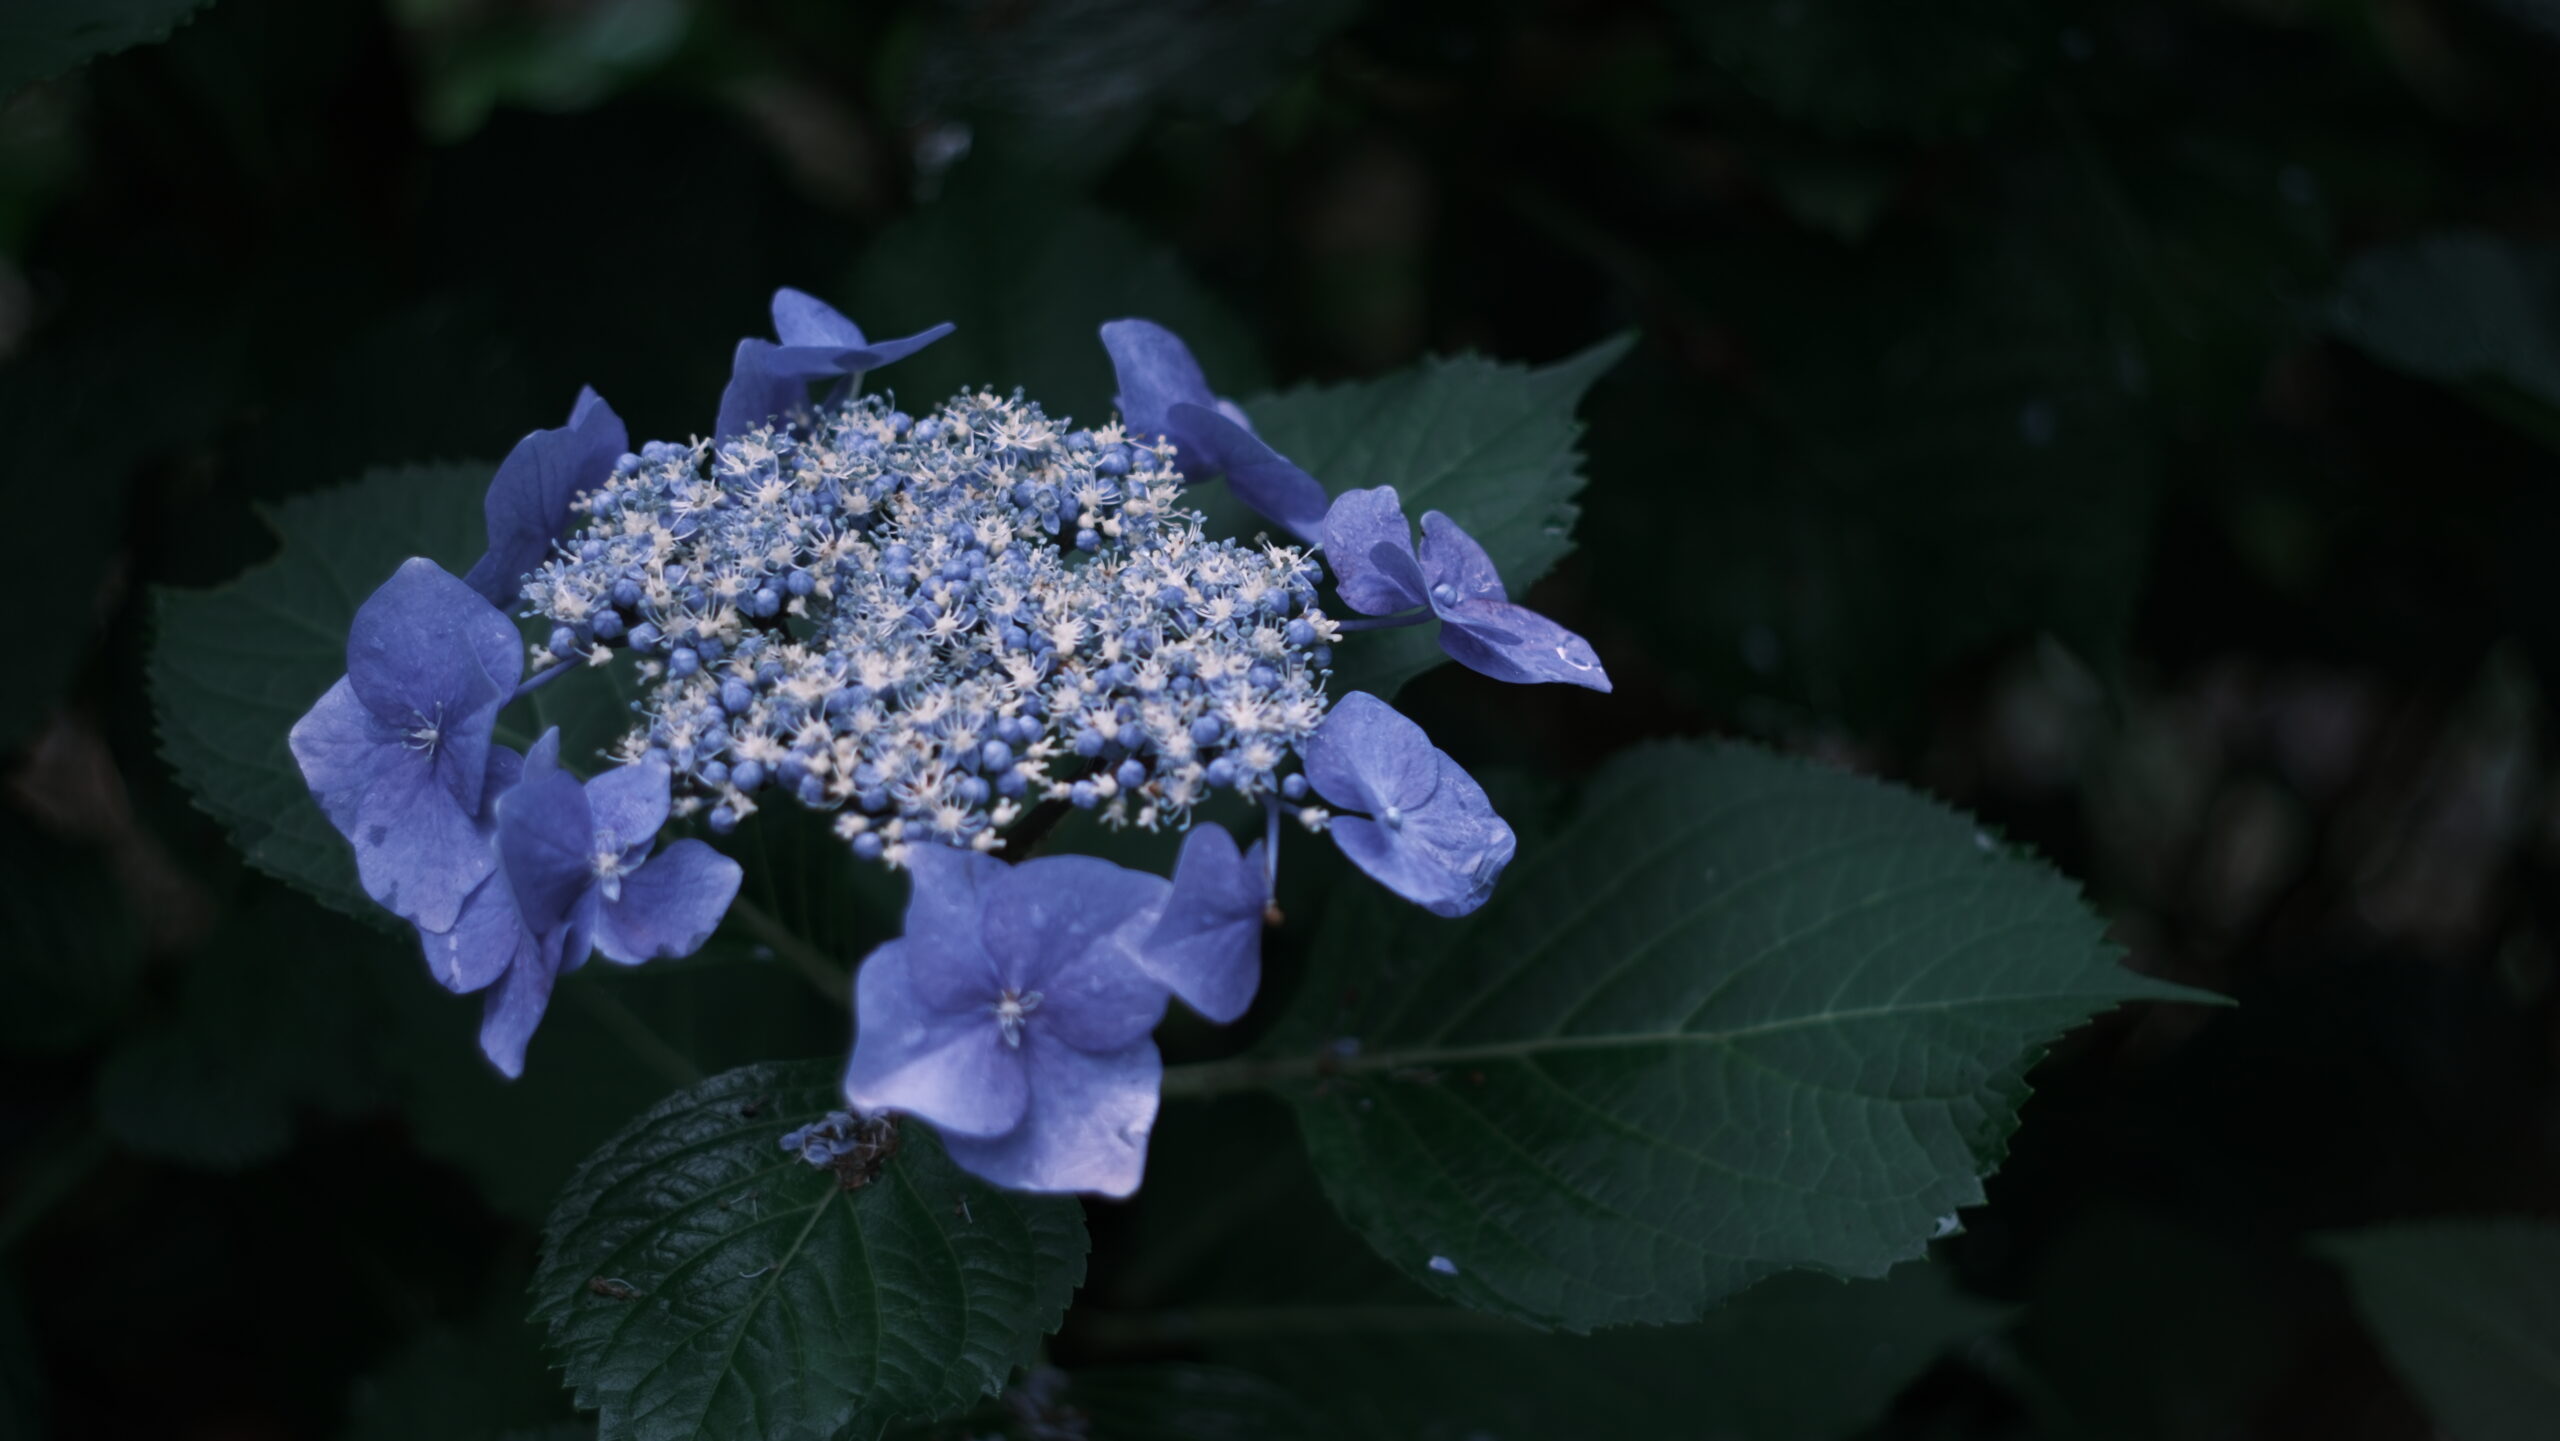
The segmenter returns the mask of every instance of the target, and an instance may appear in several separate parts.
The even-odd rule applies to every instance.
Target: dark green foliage
[[[600,1408],[606,1435],[653,1438],[865,1434],[890,1421],[938,1416],[995,1391],[1060,1319],[1084,1272],[1087,1241],[1076,1201],[999,1193],[957,1172],[927,1130],[911,1123],[893,1132],[893,1151],[862,1172],[819,1169],[778,1148],[776,1138],[837,1106],[838,1061],[743,1067],[686,1090],[645,1113],[590,1158],[568,1185],[545,1228],[545,1258],[532,1283],[534,1306],[582,1406]]]

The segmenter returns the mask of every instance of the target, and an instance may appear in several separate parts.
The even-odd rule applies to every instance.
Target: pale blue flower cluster
[[[965,394],[919,420],[872,396],[821,406],[790,426],[761,426],[715,447],[644,446],[580,502],[588,522],[525,588],[558,656],[598,655],[618,643],[645,659],[645,718],[625,752],[666,754],[680,780],[679,814],[701,808],[720,834],[777,796],[832,813],[859,855],[899,861],[916,841],[994,849],[1025,805],[1051,799],[1100,810],[1108,822],[1180,827],[1213,790],[1264,796],[1325,712],[1322,680],[1334,627],[1315,606],[1321,571],[1301,550],[1205,537],[1164,448],[1130,444],[1117,428],[1068,430],[1025,400]]]
[[[658,840],[671,821],[725,835],[776,798],[828,813],[855,856],[903,868],[914,878],[904,933],[862,962],[844,1111],[791,1131],[782,1148],[850,1176],[894,1148],[893,1113],[930,1121],[960,1165],[1009,1188],[1127,1195],[1139,1184],[1163,1066],[1151,1035],[1173,998],[1223,1024],[1252,1003],[1285,817],[1325,834],[1370,878],[1437,915],[1461,916],[1485,902],[1515,845],[1478,783],[1379,697],[1327,695],[1333,648],[1347,631],[1434,621],[1451,656],[1498,680],[1610,685],[1586,642],[1510,599],[1487,553],[1443,513],[1424,515],[1420,548],[1392,488],[1336,496],[1256,434],[1245,411],[1215,394],[1183,342],[1150,321],[1113,321],[1101,335],[1118,374],[1121,423],[1079,429],[1018,396],[965,392],[919,418],[854,387],[950,328],[877,344],[821,301],[786,289],[773,302],[776,341],[741,341],[712,440],[629,447],[621,421],[588,390],[565,426],[528,435],[498,471],[486,503],[490,547],[465,580],[413,558],[356,615],[346,674],[294,728],[290,744],[316,799],[353,846],[366,892],[416,928],[433,975],[452,990],[487,994],[481,1045],[505,1074],[516,1075],[557,976],[598,952],[621,964],[691,954],[708,940],[740,890],[741,867],[700,839]],[[1170,879],[1082,856],[1004,859],[1008,829],[1041,803],[1093,809],[1106,824],[1181,829],[1222,789],[1264,804],[1266,836],[1243,850],[1222,826],[1191,828]],[[555,730],[520,755],[493,740],[499,712],[540,684],[620,659],[640,680],[636,723],[593,779],[572,775]],[[1211,536],[1183,488],[1218,478],[1299,544]],[[531,644],[494,600],[538,622]]]

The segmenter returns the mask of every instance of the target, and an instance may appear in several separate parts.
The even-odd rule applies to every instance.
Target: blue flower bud
[[[1070,803],[1080,809],[1092,809],[1099,803],[1099,795],[1090,780],[1078,780],[1071,785],[1069,796]]]
[[[851,843],[851,848],[856,857],[866,861],[878,860],[884,848],[881,838],[876,832],[867,831],[856,836]]]
[[[766,770],[762,763],[752,760],[740,760],[731,769],[731,783],[741,792],[751,792],[761,787],[766,780]]]
[[[678,647],[668,657],[668,674],[677,679],[689,678],[701,669],[699,653],[691,647]]]
[[[980,747],[979,762],[985,770],[997,770],[1008,765],[1013,757],[1011,747],[1003,740],[989,740]]]
[[[752,707],[754,700],[754,691],[744,682],[733,677],[721,682],[720,699],[722,707],[733,715],[744,713]]]
[[[1215,744],[1224,729],[1214,717],[1201,716],[1190,722],[1189,733],[1195,744],[1204,746]]]
[[[1134,759],[1122,761],[1114,773],[1115,779],[1123,789],[1134,790],[1144,785],[1148,778],[1148,770],[1144,764]]]
[[[734,832],[737,827],[739,818],[734,808],[724,803],[713,807],[707,818],[709,827],[714,834],[726,836]]]

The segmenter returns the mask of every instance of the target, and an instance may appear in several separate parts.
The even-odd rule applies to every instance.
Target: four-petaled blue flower
[[[776,291],[770,307],[779,344],[751,338],[741,340],[734,355],[732,375],[722,395],[714,439],[724,441],[796,410],[806,401],[806,387],[812,381],[835,378],[851,379],[917,352],[956,329],[948,321],[901,339],[869,342],[858,325],[826,303],[787,286]]]
[[[1452,658],[1485,675],[1517,683],[1562,682],[1606,692],[1612,688],[1597,655],[1583,638],[1529,609],[1512,603],[1484,548],[1444,514],[1434,510],[1423,515],[1423,539],[1417,559],[1408,522],[1393,486],[1347,491],[1334,501],[1324,521],[1324,552],[1345,603],[1364,614],[1382,616],[1428,607],[1442,622],[1441,645]]]
[[[1141,969],[1131,950],[1156,923],[1168,882],[1091,857],[1061,856],[1012,866],[971,851],[921,843],[908,852],[914,884],[903,936],[871,953],[857,977],[857,1038],[843,1088],[849,1103],[866,1112],[895,1109],[934,1123],[956,1163],[993,1183],[1014,1189],[1127,1196],[1139,1186],[1158,1099],[1162,1060],[1150,1035],[1165,1009],[1168,990]]]
[[[593,950],[622,965],[690,955],[710,937],[742,884],[740,865],[699,840],[683,839],[650,854],[670,809],[670,771],[657,752],[582,783],[558,766],[558,731],[552,730],[525,756],[520,781],[496,799],[494,844],[502,872],[483,887],[447,938],[426,937],[431,963],[455,990],[494,984],[480,1037],[484,1050],[506,1075],[515,1076],[558,974],[581,965]]]
[[[357,610],[346,647],[348,671],[291,729],[288,743],[306,782],[331,821],[352,842],[366,894],[404,919],[435,932],[452,928],[465,898],[495,867],[481,819],[492,767],[492,734],[496,715],[511,697],[522,670],[521,640],[513,624],[477,592],[424,557],[408,560]]]
[[[1515,852],[1516,840],[1509,826],[1494,812],[1484,790],[1407,718],[1368,693],[1353,692],[1336,704],[1302,750],[1306,773],[1316,792],[1332,805],[1364,815],[1336,815],[1326,827],[1340,848],[1367,874],[1392,891],[1440,916],[1462,916],[1482,905]]]
[[[1308,541],[1318,540],[1328,502],[1321,483],[1255,436],[1241,408],[1211,392],[1197,360],[1179,338],[1159,324],[1141,319],[1122,319],[1103,324],[1100,334],[1116,369],[1119,409],[1130,432],[1143,437],[1164,436],[1176,445],[1178,469],[1192,482],[1223,473],[1238,498],[1255,511]]]
[[[1260,840],[1240,854],[1224,826],[1202,823],[1189,832],[1177,862],[1169,894],[1135,953],[1141,968],[1205,1018],[1223,1024],[1237,1019],[1248,1008],[1258,987],[1261,934],[1271,897],[1270,859]]]
[[[582,389],[565,426],[533,431],[517,443],[499,468],[483,500],[488,549],[463,579],[476,591],[504,608],[521,601],[525,577],[550,557],[552,545],[569,525],[575,496],[600,487],[629,446],[625,424],[591,386]]]

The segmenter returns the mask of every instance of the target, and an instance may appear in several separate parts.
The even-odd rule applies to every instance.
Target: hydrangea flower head
[[[1176,464],[1186,479],[1196,482],[1223,473],[1239,499],[1258,513],[1310,542],[1319,536],[1327,504],[1323,485],[1256,437],[1242,408],[1212,392],[1196,359],[1177,335],[1150,320],[1122,319],[1101,326],[1102,339],[1113,361],[1119,387],[1117,402],[1125,423],[1135,435],[1168,438],[1176,448]]]
[[[354,617],[347,646],[348,672],[292,727],[288,743],[307,784],[337,829],[352,842],[365,892],[394,913],[434,931],[452,927],[465,898],[495,866],[480,825],[496,714],[512,695],[523,666],[515,625],[473,589],[425,558],[412,558],[367,599]]]
[[[954,1161],[990,1182],[1015,1189],[1128,1195],[1137,1189],[1158,1101],[1161,1060],[1150,1034],[1165,1009],[1167,992],[1141,969],[1130,949],[1154,922],[1168,883],[1088,856],[1045,857],[1016,867],[959,848],[920,847],[910,861],[915,885],[903,937],[872,952],[857,977],[858,1038],[845,1079],[845,1096],[860,1111],[903,1111],[936,1124]]]
[[[1420,727],[1372,695],[1356,692],[1342,698],[1305,748],[1306,775],[1317,793],[1334,806],[1362,815],[1335,815],[1326,827],[1340,848],[1369,876],[1404,898],[1444,917],[1464,916],[1485,902],[1516,849],[1515,835],[1494,811],[1483,789],[1444,752],[1433,746]]]
[[[509,605],[519,598],[524,577],[549,558],[552,546],[571,521],[574,497],[601,484],[618,458],[628,450],[628,433],[622,421],[592,387],[582,389],[565,426],[531,432],[518,442],[498,469],[484,500],[488,550],[464,577],[466,584],[497,605]]]
[[[867,340],[859,326],[820,299],[787,287],[776,291],[771,311],[779,344],[752,338],[741,340],[734,355],[732,375],[722,397],[714,436],[725,441],[798,410],[805,403],[807,385],[812,381],[841,378],[848,381],[917,352],[955,330],[947,321],[907,337],[875,343]]]
[[[554,619],[553,654],[613,644],[638,654],[645,679],[644,722],[625,752],[665,751],[676,775],[676,814],[700,811],[721,832],[777,799],[829,812],[856,853],[896,862],[917,841],[990,847],[1025,806],[1052,799],[1096,809],[1109,825],[1178,826],[1216,789],[1265,796],[1322,713],[1333,626],[1316,605],[1319,571],[1303,551],[1206,538],[1199,513],[1182,507],[1168,449],[1131,444],[1115,430],[1068,429],[1026,401],[965,394],[919,420],[870,395],[827,404],[788,429],[760,429],[707,450],[650,443],[583,501],[591,520],[525,589],[533,609]]]
[[[1441,645],[1452,658],[1481,673],[1515,683],[1562,682],[1605,692],[1613,688],[1595,652],[1582,637],[1511,601],[1484,548],[1447,516],[1436,510],[1423,515],[1423,540],[1417,557],[1408,523],[1393,486],[1346,492],[1334,501],[1323,523],[1325,553],[1346,604],[1365,614],[1382,616],[1425,607],[1442,622]]]

